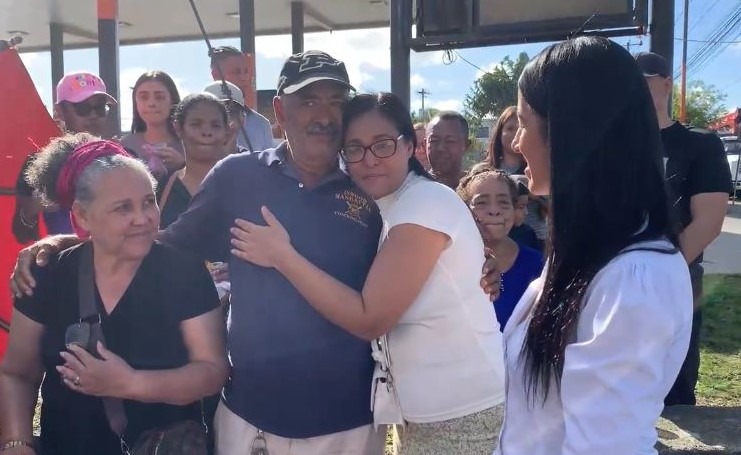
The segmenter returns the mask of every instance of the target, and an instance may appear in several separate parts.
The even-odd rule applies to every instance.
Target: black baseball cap
[[[313,83],[324,80],[334,81],[353,91],[355,90],[349,82],[349,77],[344,63],[321,51],[310,50],[302,53],[295,54],[289,57],[284,64],[280,74],[277,86],[277,94],[291,94]]]
[[[642,52],[635,55],[636,62],[643,75],[647,77],[660,76],[666,78],[671,77],[672,72],[666,59],[662,56],[658,54],[650,52]]]

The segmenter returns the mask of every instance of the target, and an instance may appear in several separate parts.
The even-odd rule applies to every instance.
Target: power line
[[[731,41],[715,41],[705,40],[691,39],[687,39],[688,42],[706,43],[719,44],[741,44],[741,40]],[[673,38],[677,41],[681,41],[684,39],[680,38]]]
[[[701,40],[703,43],[697,51],[692,54],[687,63],[687,72],[694,72],[700,71],[719,54],[727,48],[736,37],[741,36],[737,31],[740,24],[741,26],[741,5],[732,8],[728,15],[724,15],[716,26],[711,28],[712,32],[707,36],[705,40]]]

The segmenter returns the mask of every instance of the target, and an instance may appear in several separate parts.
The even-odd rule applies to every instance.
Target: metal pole
[[[58,83],[62,78],[64,74],[63,28],[62,24],[56,23],[50,23],[49,27],[50,31],[50,48],[51,64],[52,92],[53,102],[56,103],[56,91],[55,89]]]
[[[684,124],[687,120],[686,111],[686,88],[687,76],[686,72],[687,52],[688,26],[689,4],[689,0],[684,0],[684,12],[683,35],[682,64],[681,62],[681,89],[680,112],[680,122]]]
[[[255,0],[239,0],[240,43],[242,52],[246,54],[255,54],[255,38],[256,34],[255,21]]]
[[[400,97],[408,108],[410,104],[410,45],[412,21],[412,0],[391,0],[390,17],[390,40],[391,44],[390,48],[391,60],[391,89],[393,93]]]
[[[650,44],[650,51],[663,56],[666,60],[670,68],[673,68],[674,30],[674,12],[675,14],[674,0],[652,0],[650,32],[651,37]],[[671,114],[672,104],[672,97],[670,95],[667,108]]]
[[[304,52],[304,3],[300,1],[293,1],[291,4],[291,24],[292,46],[292,53],[294,54]]]
[[[97,4],[98,20],[99,69],[99,75],[106,85],[107,92],[117,100],[120,100],[119,79],[119,42],[118,19],[118,0],[98,0]],[[120,112],[119,105],[113,106],[107,117],[108,129],[106,136],[114,137],[120,134],[121,130]]]

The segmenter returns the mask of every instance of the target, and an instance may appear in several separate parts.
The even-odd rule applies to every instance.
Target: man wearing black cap
[[[702,321],[701,306],[703,269],[702,265],[704,249],[720,234],[727,208],[728,194],[731,187],[730,173],[722,143],[715,133],[696,128],[688,128],[670,118],[668,108],[673,86],[671,67],[662,56],[654,53],[641,53],[636,55],[636,62],[646,78],[654,103],[660,127],[664,149],[665,174],[670,191],[680,234],[681,249],[688,263],[692,280],[695,309],[689,351],[675,383],[665,400],[665,405],[692,405],[696,404],[695,393],[700,359],[699,354],[699,334]]]
[[[236,218],[262,223],[261,206],[267,206],[279,217],[290,235],[292,244],[316,265],[360,292],[377,249],[382,222],[374,202],[361,193],[339,167],[342,108],[352,89],[344,64],[323,52],[309,51],[289,57],[280,73],[274,105],[277,120],[286,132],[287,141],[278,147],[249,154],[232,155],[215,166],[186,212],[162,234],[162,240],[206,259],[229,261],[232,296],[228,340],[232,371],[215,418],[216,454],[257,453],[248,448],[266,448],[271,455],[337,453],[367,455],[382,455],[385,432],[373,430],[369,406],[373,363],[368,343],[354,337],[318,314],[279,272],[230,257],[230,230]]]

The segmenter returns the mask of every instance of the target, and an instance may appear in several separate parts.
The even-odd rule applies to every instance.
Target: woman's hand
[[[487,253],[487,257],[482,272],[482,278],[480,282],[480,285],[484,291],[489,297],[492,302],[497,300],[501,293],[501,288],[502,284],[501,279],[501,273],[498,269],[496,259],[493,254]]]
[[[181,152],[169,146],[164,146],[155,148],[153,151],[166,167],[169,172],[173,172],[182,168],[185,163],[185,158]]]
[[[70,389],[83,394],[94,396],[103,396],[119,398],[126,398],[128,387],[132,384],[135,371],[124,360],[107,349],[99,342],[96,347],[103,360],[95,358],[84,349],[76,345],[69,345],[69,352],[61,352],[61,356],[65,361],[64,366],[58,366],[57,370],[62,377],[63,381]]]
[[[263,205],[261,211],[267,225],[262,226],[240,219],[235,221],[236,226],[231,229],[232,238],[231,243],[233,248],[231,252],[236,257],[260,266],[278,268],[282,262],[294,251],[290,241],[290,237],[285,229],[270,211]]]

